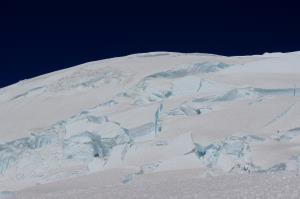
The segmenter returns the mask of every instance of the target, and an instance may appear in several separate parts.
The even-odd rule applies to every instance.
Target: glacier
[[[134,55],[88,63],[20,82],[14,85],[0,89],[0,183],[0,197],[19,198],[18,194],[36,187],[51,186],[55,183],[78,179],[90,178],[94,175],[104,175],[111,173],[108,179],[116,177],[116,183],[129,187],[152,176],[161,175],[162,179],[166,180],[165,185],[176,183],[163,177],[173,172],[179,175],[184,171],[187,173],[197,171],[200,179],[207,180],[209,175],[217,179],[230,176],[299,175],[300,163],[300,135],[299,118],[300,82],[299,53],[287,53],[274,56],[266,55],[229,57],[205,54],[193,54],[159,52]],[[188,177],[192,182],[194,178]]]

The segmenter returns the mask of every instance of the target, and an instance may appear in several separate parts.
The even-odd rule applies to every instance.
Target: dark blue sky
[[[21,80],[89,61],[141,52],[158,51],[197,52],[203,52],[227,55],[235,55],[258,54],[277,51],[286,52],[300,50],[300,16],[299,5],[284,1],[266,1],[247,3],[246,1],[238,2],[219,1],[169,2],[142,1],[129,3],[129,1],[106,3],[83,4],[72,2],[53,5],[42,1],[38,4],[29,5],[27,1],[22,4],[12,1],[2,3],[0,13],[0,88]]]

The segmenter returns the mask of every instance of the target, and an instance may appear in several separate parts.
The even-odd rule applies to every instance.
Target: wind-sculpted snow
[[[112,172],[114,177],[114,171],[123,170],[117,180],[122,185],[131,187],[137,181],[149,175],[196,170],[200,177],[232,175],[265,175],[288,172],[299,175],[300,171],[300,150],[299,145],[300,135],[299,118],[300,110],[299,97],[300,73],[297,68],[300,58],[298,54],[289,54],[285,57],[271,56],[225,57],[213,55],[159,52],[134,55],[89,63],[22,82],[7,88],[0,90],[0,134],[5,138],[0,143],[0,191],[12,191],[45,183],[83,176],[98,172]],[[298,62],[286,62],[289,56]],[[274,63],[274,72],[270,71]],[[164,186],[168,186],[167,178]]]

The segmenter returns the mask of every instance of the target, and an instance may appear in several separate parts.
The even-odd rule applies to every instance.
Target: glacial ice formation
[[[252,135],[248,135],[244,136],[231,136],[222,141],[210,144],[207,146],[202,146],[196,143],[194,151],[196,155],[200,160],[210,171],[219,170],[226,173],[253,173],[278,172],[282,171],[291,170],[285,162],[280,162],[270,167],[263,167],[259,165],[255,164],[254,158],[251,153],[251,144],[262,144],[268,140],[264,138]],[[297,155],[290,158],[296,161],[295,165],[296,169],[292,169],[298,173],[300,166]]]
[[[161,115],[164,106],[160,103],[153,117],[153,121],[134,128],[126,128],[121,126],[118,122],[112,121],[106,116],[93,115],[93,109],[87,111],[84,111],[63,121],[61,121],[55,124],[50,128],[48,130],[36,133],[32,133],[30,137],[23,138],[0,145],[0,171],[3,175],[7,169],[18,163],[25,153],[39,153],[37,149],[44,148],[47,146],[61,148],[62,152],[62,158],[67,161],[78,161],[87,163],[97,158],[107,161],[111,151],[115,146],[120,145],[124,146],[124,150],[122,152],[122,160],[126,154],[126,146],[136,142],[153,139],[158,133],[162,131],[162,122]],[[99,106],[93,108],[98,110]],[[43,161],[41,158],[36,161]],[[111,104],[110,102],[105,105]]]
[[[224,140],[218,143],[214,143],[204,147],[200,145],[196,144],[195,152],[199,159],[205,163],[207,167],[212,169],[216,168],[220,168],[226,172],[230,172],[237,166],[244,170],[249,172],[255,168],[248,167],[252,165],[249,155],[250,155],[250,147],[247,141],[247,137],[229,137]]]
[[[298,118],[300,89],[296,85],[299,78],[285,68],[278,68],[279,73],[270,73],[263,64],[256,67],[264,69],[252,72],[253,68],[247,65],[253,61],[270,60],[264,57],[230,58],[207,55],[193,55],[191,60],[183,57],[187,55],[167,53],[152,53],[129,56],[118,60],[111,60],[86,64],[28,81],[21,82],[10,89],[21,88],[9,93],[10,88],[0,89],[0,110],[8,111],[8,107],[20,107],[20,114],[36,107],[39,109],[47,103],[52,105],[44,109],[35,111],[36,115],[44,111],[49,111],[36,116],[35,120],[40,122],[33,128],[29,125],[19,137],[10,141],[3,141],[0,145],[0,181],[4,179],[31,180],[35,183],[43,183],[110,169],[126,169],[131,171],[122,179],[122,183],[128,183],[143,174],[168,170],[198,168],[213,174],[244,173],[267,173],[289,171],[300,173],[300,155],[298,146],[300,131]],[[65,116],[48,125],[44,125],[45,117],[39,121],[39,115]],[[162,65],[156,59],[174,60]],[[266,149],[270,155],[266,161],[262,157]],[[5,128],[9,133],[14,130],[11,125]],[[0,122],[9,116],[3,113]],[[143,65],[143,60],[149,60],[147,64]],[[82,107],[77,111],[72,111],[77,107]],[[14,118],[19,115],[13,112]],[[123,66],[127,61],[131,64]],[[20,119],[14,125],[19,125]],[[253,80],[253,73],[257,79]],[[6,194],[1,192],[0,197]],[[32,106],[26,107],[30,102]],[[7,124],[2,122],[3,127]]]
[[[199,91],[203,87],[202,83],[206,85],[207,82],[203,83],[202,80],[197,77],[199,74],[215,72],[229,67],[229,65],[224,63],[205,62],[203,63],[198,63],[187,66],[185,66],[175,69],[152,74],[143,78],[143,79],[132,88],[124,92],[119,94],[119,96],[130,98],[134,100],[133,104],[145,104],[153,102],[158,102],[162,100],[167,99],[173,96],[181,96],[193,94]]]

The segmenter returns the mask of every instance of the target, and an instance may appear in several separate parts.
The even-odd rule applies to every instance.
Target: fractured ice
[[[203,63],[196,63],[191,65],[185,66],[175,69],[152,74],[143,78],[143,79],[132,88],[119,94],[119,96],[130,98],[134,100],[133,104],[145,104],[153,102],[158,102],[165,99],[169,98],[173,96],[179,96],[191,94],[198,92],[204,87],[207,86],[207,81],[202,82],[200,78],[197,75],[206,73],[215,72],[230,66],[224,63],[214,62],[205,62]]]
[[[34,134],[33,133],[30,137],[18,139],[14,141],[8,142],[5,144],[0,145],[0,173],[4,173],[9,167],[16,163],[16,162],[22,155],[24,153],[29,150],[34,150],[43,147],[52,143],[57,143],[58,141],[58,135],[50,131],[43,134],[38,135]]]
[[[113,161],[130,165],[131,161],[138,171],[124,177],[123,183],[129,183],[135,176],[160,169],[166,156],[177,160],[178,156],[192,157],[195,162],[210,171],[220,170],[225,173],[254,172],[275,172],[289,170],[288,163],[293,162],[297,165],[295,168],[299,174],[300,160],[297,154],[287,161],[279,160],[270,166],[264,167],[256,163],[252,151],[253,145],[259,145],[275,139],[277,144],[285,144],[300,135],[300,127],[280,132],[271,138],[254,135],[245,135],[229,136],[221,140],[203,144],[196,143],[193,150],[193,141],[179,140],[174,144],[171,139],[175,139],[171,133],[164,135],[165,125],[176,117],[175,121],[182,119],[199,119],[204,114],[213,112],[224,103],[245,100],[251,105],[276,96],[299,96],[300,88],[261,88],[236,86],[212,81],[205,75],[228,68],[231,65],[220,62],[205,62],[180,66],[166,71],[150,73],[134,82],[130,87],[126,87],[107,101],[56,123],[45,130],[33,133],[27,137],[0,144],[0,172],[3,176],[11,168],[17,169],[20,178],[24,177],[24,172],[33,173],[37,170],[36,176],[43,176],[43,172],[59,176],[64,175],[58,172],[66,165],[77,164],[90,171],[97,171],[100,167],[104,167]],[[23,92],[8,99],[15,100],[38,95],[46,91],[52,92],[65,91],[72,89],[89,89],[97,87],[112,85],[119,85],[130,78],[131,73],[117,70],[112,71],[108,69],[96,70],[92,67],[73,71],[66,76],[59,79],[50,85],[44,85],[28,89]],[[119,120],[107,113],[111,109],[116,110],[123,101],[130,110],[135,106],[153,107],[150,118],[146,121],[139,121],[128,124],[125,117]],[[286,115],[297,103],[292,103],[288,108],[271,119],[265,126],[275,122]],[[138,56],[145,57],[165,56],[169,53],[156,53]],[[159,157],[162,152],[162,160],[149,161],[143,156],[150,154],[151,158]],[[183,100],[178,103],[168,103],[169,98],[173,99],[176,97]],[[183,132],[174,132],[180,134],[190,133],[184,128]],[[129,116],[128,120],[132,120],[140,115],[134,115],[134,117]],[[135,159],[137,153],[143,163]],[[145,147],[139,148],[143,143]]]
[[[183,77],[189,75],[193,75],[197,74],[202,73],[216,72],[217,71],[225,68],[230,66],[228,64],[215,62],[213,63],[209,62],[205,62],[203,63],[197,63],[190,66],[185,67],[180,69],[175,70],[171,70],[163,72],[156,73],[148,76],[146,79],[155,78],[168,78],[170,79]]]
[[[251,159],[251,155],[250,142],[263,141],[264,139],[257,136],[253,137],[254,136],[231,136],[221,141],[204,146],[195,143],[195,149],[194,151],[198,158],[210,169],[220,169],[225,172],[254,172],[260,169],[252,163]]]
[[[85,111],[73,116],[66,120],[58,122],[52,126],[47,130],[31,134],[31,136],[2,144],[0,146],[0,173],[3,173],[12,166],[16,164],[23,158],[24,154],[35,154],[39,153],[37,149],[50,146],[61,150],[64,161],[79,161],[88,163],[95,158],[103,159],[105,162],[109,158],[111,150],[118,145],[123,145],[124,147],[121,155],[123,160],[129,147],[130,148],[134,142],[146,139],[153,139],[162,129],[162,121],[161,116],[163,109],[163,105],[160,103],[153,117],[153,121],[134,128],[127,129],[117,122],[109,120],[107,116],[94,115],[93,110]],[[36,161],[43,161],[44,158],[37,156]],[[99,109],[98,105],[95,109]]]

